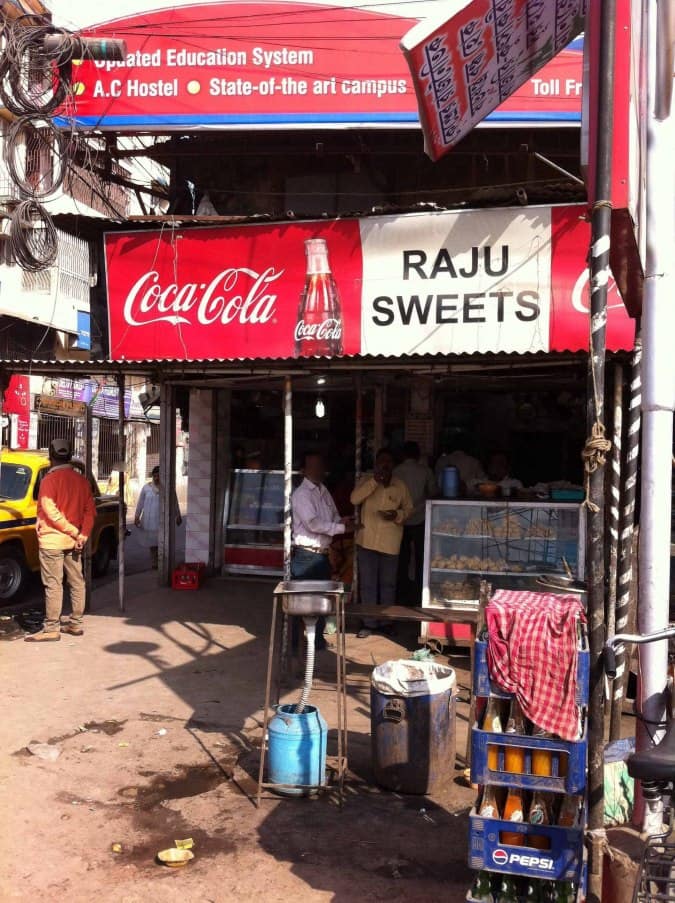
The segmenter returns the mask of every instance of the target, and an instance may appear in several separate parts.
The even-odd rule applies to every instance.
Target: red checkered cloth
[[[579,734],[579,711],[576,703],[578,643],[577,623],[587,620],[578,596],[521,591],[497,590],[486,607],[488,634],[488,665],[491,678],[505,691],[516,695],[526,717],[537,727],[568,741],[578,740]]]

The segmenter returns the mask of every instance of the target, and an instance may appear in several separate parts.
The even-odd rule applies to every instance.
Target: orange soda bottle
[[[482,725],[482,731],[493,733],[503,733],[503,727],[501,715],[501,702],[497,697],[489,696]],[[492,743],[488,743],[487,750],[487,759],[488,769],[494,771],[498,771],[498,746]]]
[[[509,788],[504,808],[503,820],[521,823],[524,821],[524,812],[522,791],[517,788]],[[505,844],[520,846],[524,845],[524,835],[519,833],[503,831],[500,836],[501,842]]]
[[[532,774],[542,776],[552,776],[552,755],[551,751],[543,749],[532,749]],[[552,739],[551,735],[542,729],[536,728],[533,732],[534,737],[540,739]]]
[[[550,825],[551,821],[551,812],[552,804],[551,795],[543,791],[536,791],[534,792],[528,816],[528,820],[531,825]],[[550,849],[550,840],[547,836],[533,834],[528,837],[528,846],[541,850],[546,850]]]
[[[505,746],[505,771],[509,773],[520,774],[525,773],[525,748],[517,746],[511,746],[507,743]],[[511,702],[505,734],[526,735],[525,719],[523,712],[518,700],[514,697]]]

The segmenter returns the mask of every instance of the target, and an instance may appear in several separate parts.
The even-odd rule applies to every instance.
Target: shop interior
[[[399,458],[406,439],[415,439],[432,467],[445,449],[460,447],[485,464],[493,451],[503,451],[509,458],[512,474],[527,487],[558,480],[580,485],[582,474],[580,452],[585,436],[586,388],[586,363],[578,357],[544,361],[519,365],[497,361],[451,365],[440,372],[400,371],[362,374],[360,386],[363,437],[360,470],[365,473],[371,466],[375,447],[387,446]],[[356,375],[326,370],[293,378],[293,453],[297,464],[306,451],[320,451],[324,456],[330,476],[342,473],[349,457],[355,470],[356,400]],[[283,387],[281,380],[266,379],[233,388],[231,413],[232,467],[265,470],[284,470]]]
[[[469,361],[461,360],[438,367],[380,370],[305,370],[292,377],[292,488],[301,481],[300,467],[305,452],[321,452],[326,463],[326,483],[342,516],[354,512],[348,497],[361,474],[371,470],[376,450],[386,446],[400,462],[405,441],[417,441],[423,461],[433,469],[442,455],[459,450],[476,459],[489,477],[492,456],[500,453],[509,466],[509,475],[521,486],[509,501],[520,501],[519,523],[506,512],[500,489],[486,485],[461,486],[458,502],[476,501],[458,509],[461,515],[447,539],[442,538],[450,522],[443,502],[433,509],[427,546],[422,604],[474,605],[477,596],[476,583],[483,572],[504,578],[507,586],[524,579],[534,567],[562,570],[562,555],[579,577],[583,575],[582,464],[580,453],[585,439],[586,362],[580,355],[530,356],[514,361],[513,357],[493,355]],[[284,384],[272,377],[234,385],[231,398],[231,469],[225,509],[224,569],[228,573],[282,576],[285,496]],[[439,500],[443,498],[442,469],[436,468]],[[445,638],[459,631],[439,625]],[[341,579],[352,582],[348,566]],[[547,499],[564,500],[557,508]]]

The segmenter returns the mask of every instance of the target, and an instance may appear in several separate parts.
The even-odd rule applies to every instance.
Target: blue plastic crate
[[[480,785],[512,786],[530,790],[540,790],[576,794],[581,793],[586,787],[587,729],[579,741],[571,742],[555,739],[548,739],[512,734],[499,734],[483,731],[474,725],[472,729],[471,762],[471,782]],[[504,768],[505,749],[508,747],[521,747],[525,749],[525,771],[531,772],[532,750],[547,750],[553,753],[566,754],[567,760],[567,775],[559,775],[560,757],[552,756],[552,776],[542,776],[529,773],[521,774],[506,772]],[[488,745],[498,746],[498,770],[493,770],[488,767]]]
[[[476,639],[474,653],[474,668],[473,691],[476,697],[485,697],[492,695],[501,698],[511,698],[512,694],[507,693],[502,690],[490,679],[487,660],[487,642]],[[590,668],[590,656],[587,646],[579,650],[577,669],[577,687],[576,700],[578,705],[586,706],[588,702],[588,695]]]
[[[471,869],[485,870],[518,876],[580,882],[583,876],[584,858],[583,827],[567,828],[552,826],[535,825],[480,817],[474,808],[470,814],[470,840],[468,864]],[[550,840],[550,850],[541,850],[528,846],[528,837],[545,836]],[[524,843],[521,847],[500,843],[501,832],[522,835]],[[583,816],[581,822],[586,823]]]

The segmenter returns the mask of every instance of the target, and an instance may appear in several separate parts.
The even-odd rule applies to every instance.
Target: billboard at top
[[[382,11],[378,5],[345,6],[280,1],[268,3],[208,3],[149,11],[84,29],[82,33],[125,40],[128,52],[125,61],[74,62],[73,71],[74,96],[60,117],[60,124],[74,121],[80,127],[132,132],[208,128],[306,128],[348,126],[418,126],[418,107],[410,73],[399,47],[400,40],[419,20]],[[545,125],[581,123],[582,46],[578,42],[571,44],[488,118],[488,122]]]
[[[440,19],[420,22],[402,39],[401,46],[410,67],[417,94],[427,152],[434,161],[448,151],[503,102],[512,96],[583,31],[587,0],[455,0],[446,4]]]

